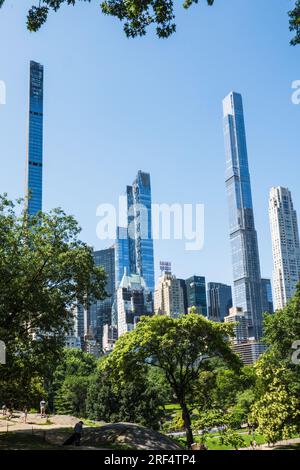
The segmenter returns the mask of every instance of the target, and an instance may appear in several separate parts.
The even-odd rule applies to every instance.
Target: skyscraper
[[[125,269],[127,275],[133,274],[137,274],[143,278],[147,286],[152,293],[154,292],[154,261],[152,231],[152,220],[151,193],[150,174],[139,171],[136,178],[131,186],[127,186],[126,192],[127,200],[127,227],[118,227],[116,239],[116,282],[117,288],[123,277]]]
[[[184,296],[183,290],[180,282],[176,277],[169,272],[164,272],[160,278],[154,294],[154,310],[156,314],[163,315],[176,316],[181,315],[185,313]]]
[[[206,288],[206,281],[204,276],[198,276],[194,275],[186,280],[186,285],[187,307],[189,312],[191,307],[196,307],[198,313],[202,314],[207,317],[207,311]]]
[[[220,283],[209,282],[207,290],[208,310],[208,319],[219,322],[223,322],[225,317],[229,315],[229,311],[232,307],[232,291],[231,286]]]
[[[130,229],[132,223],[134,228],[135,248],[135,254],[136,272],[144,278],[147,286],[151,292],[154,292],[155,285],[154,276],[154,258],[152,232],[152,210],[150,174],[139,171],[136,178],[133,183],[132,187],[133,193],[133,206],[129,210],[128,220],[129,232],[129,237],[131,238],[132,231]],[[130,216],[132,214],[135,220],[130,220]]]
[[[300,279],[300,252],[299,235],[296,210],[294,210],[291,193],[287,188],[279,187],[275,187],[270,190],[269,208],[270,224],[272,241],[273,259],[274,268],[273,273],[273,283],[275,306],[276,310],[283,308],[292,297],[295,291],[296,286]]]
[[[247,150],[242,99],[240,94],[231,92],[223,101],[224,128],[226,159],[226,184],[229,207],[229,215],[230,237],[232,256],[234,288],[234,306],[242,308],[249,322],[249,336],[260,340],[262,333],[262,312],[261,277],[258,245],[254,219]]]
[[[269,279],[262,278],[262,299],[263,313],[267,312],[271,314],[275,313],[274,312],[272,289],[271,280]]]
[[[127,332],[132,331],[135,327],[141,316],[153,314],[152,307],[152,295],[143,278],[137,274],[128,275],[125,273],[117,290],[117,300],[118,322],[118,337]]]
[[[111,248],[95,251],[93,254],[95,265],[103,267],[107,277],[106,284],[106,293],[109,295],[103,300],[97,300],[88,306],[88,310],[89,328],[93,333],[99,344],[101,345],[103,336],[103,328],[105,324],[111,324],[112,306],[113,306],[115,291],[115,247],[109,247]]]
[[[28,136],[26,170],[26,192],[25,196],[27,207],[28,215],[35,215],[38,211],[42,210],[42,180],[43,158],[43,78],[44,74],[42,65],[31,60],[30,65],[29,107]]]

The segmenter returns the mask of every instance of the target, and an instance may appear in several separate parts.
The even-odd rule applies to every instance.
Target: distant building
[[[264,313],[269,312],[267,313],[273,314],[274,312],[273,300],[272,289],[271,280],[269,279],[262,278],[262,301],[263,311]]]
[[[82,348],[81,344],[81,340],[80,337],[77,336],[67,335],[65,339],[65,346],[66,348],[75,349],[80,349]]]
[[[117,289],[122,280],[125,270],[128,274],[131,272],[130,268],[129,249],[129,245],[128,232],[127,228],[123,227],[117,227],[116,239],[115,248],[115,269],[116,281],[115,279],[116,289]]]
[[[155,290],[154,297],[154,313],[161,315],[177,316],[185,313],[184,298],[183,291],[179,280],[175,276],[168,272],[166,272],[160,277],[159,282]]]
[[[114,246],[107,249],[100,250],[92,252],[96,266],[103,267],[107,277],[107,280],[105,289],[108,296],[103,300],[98,300],[88,306],[87,313],[88,322],[87,327],[90,328],[102,349],[103,328],[105,324],[111,324],[112,320],[112,310],[115,292],[115,248]]]
[[[103,328],[103,340],[102,342],[104,355],[112,351],[116,342],[118,338],[118,331],[116,327],[115,326],[106,324]]]
[[[122,280],[117,291],[117,305],[118,327],[118,337],[125,333],[134,329],[141,316],[153,314],[152,293],[148,288],[143,278],[137,274],[133,274],[129,275],[125,272]]]
[[[300,280],[300,248],[297,215],[294,209],[291,193],[287,188],[281,187],[275,187],[270,190],[269,211],[273,257],[273,282],[275,309],[278,310],[286,306],[287,302],[293,297],[297,284]]]
[[[85,335],[84,340],[84,350],[85,352],[93,355],[98,359],[101,354],[101,347],[99,343],[92,332],[90,331]]]
[[[232,298],[232,291],[231,286],[220,283],[210,282],[207,289],[208,313],[208,319],[219,322],[223,322],[225,317],[229,315],[229,312],[233,305]]]
[[[189,313],[192,307],[196,307],[197,313],[207,316],[207,311],[206,288],[206,284],[205,277],[201,276],[194,275],[185,281],[186,285],[187,307]]]
[[[179,282],[182,289],[183,294],[184,306],[184,313],[186,314],[188,313],[188,309],[187,292],[186,281],[183,279],[178,279]]]
[[[244,311],[240,308],[231,308],[230,311],[229,315],[224,318],[225,323],[237,323],[234,327],[234,333],[235,337],[232,340],[233,344],[239,344],[245,342],[247,342],[249,338],[248,333],[248,320],[243,312]]]
[[[246,342],[241,343],[237,344],[234,344],[232,347],[235,352],[239,355],[242,361],[245,365],[250,365],[254,363],[258,360],[260,355],[264,353],[266,350],[266,346],[261,342],[254,339],[250,339]]]
[[[28,214],[33,215],[42,210],[42,187],[43,165],[43,88],[44,70],[42,65],[34,61],[30,61],[30,75],[29,98],[28,142],[26,168],[26,189],[25,200],[27,207]]]

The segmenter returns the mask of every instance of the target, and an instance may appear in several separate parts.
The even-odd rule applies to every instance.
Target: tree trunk
[[[194,441],[193,433],[192,431],[191,424],[191,420],[189,411],[185,401],[180,401],[180,405],[182,410],[182,418],[184,422],[185,432],[186,430],[187,447],[190,449]]]

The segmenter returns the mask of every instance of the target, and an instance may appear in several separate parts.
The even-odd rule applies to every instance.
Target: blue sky
[[[44,144],[44,210],[61,205],[67,212],[75,215],[83,229],[82,238],[100,250],[111,243],[98,240],[96,234],[96,207],[102,203],[117,203],[118,197],[133,180],[138,169],[151,172],[153,203],[203,203],[205,207],[205,246],[200,252],[186,252],[182,241],[159,241],[155,243],[156,270],[160,259],[172,261],[174,273],[183,278],[195,273],[206,276],[208,281],[232,282],[227,207],[224,179],[225,161],[222,125],[222,98],[232,89],[243,94],[254,207],[259,241],[262,275],[271,277],[272,261],[268,216],[268,190],[273,185],[288,186],[292,192],[295,206],[300,214],[299,165],[299,129],[300,107],[291,103],[291,83],[300,78],[299,62],[300,48],[290,48],[287,12],[294,2],[288,0],[220,0],[210,9],[202,2],[189,10],[177,9],[177,33],[167,40],[158,40],[151,31],[145,38],[127,39],[119,22],[100,13],[98,2],[63,8],[58,13],[50,15],[48,23],[38,33],[30,34],[25,27],[26,12],[34,0],[6,0],[6,4],[0,12],[0,79],[7,83],[7,104],[0,107],[0,192],[6,191],[13,198],[24,194],[29,59],[39,61],[45,65]]]

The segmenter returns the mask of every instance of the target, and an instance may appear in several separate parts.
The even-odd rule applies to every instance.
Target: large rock
[[[140,425],[129,423],[117,423],[113,424],[109,424],[99,427],[86,429],[82,442],[83,445],[93,446],[98,445],[105,446],[105,444],[111,444],[127,446],[131,448],[142,450],[177,450],[182,448],[179,445],[169,438],[158,432],[146,428]]]

